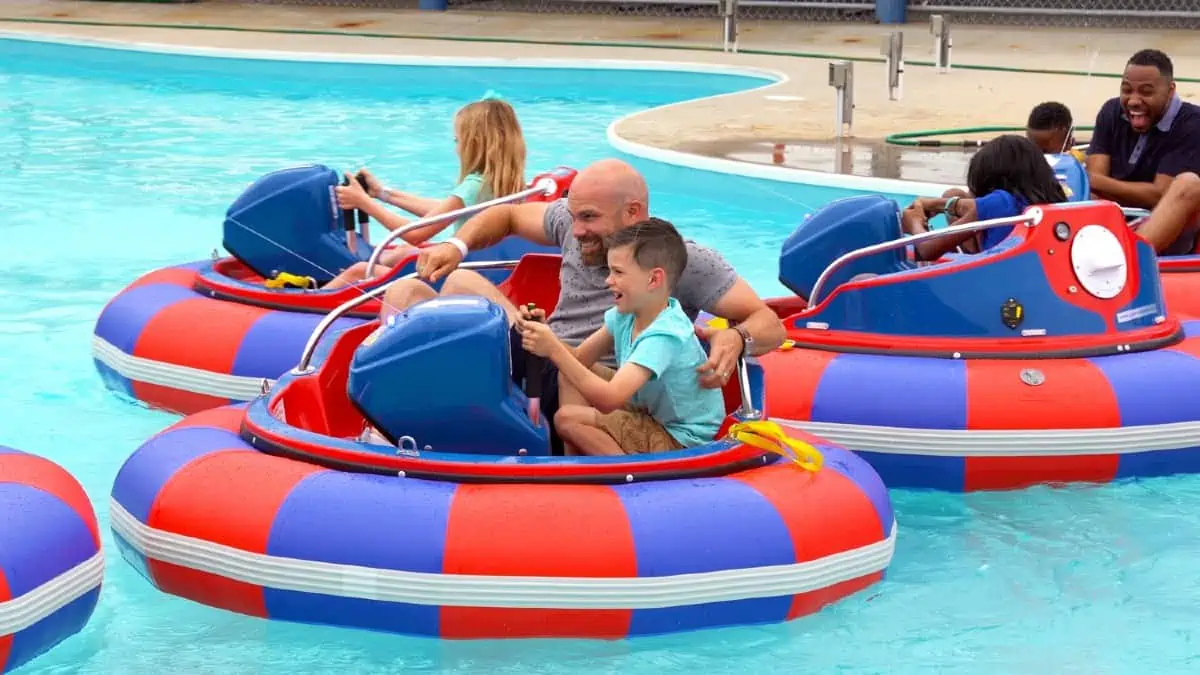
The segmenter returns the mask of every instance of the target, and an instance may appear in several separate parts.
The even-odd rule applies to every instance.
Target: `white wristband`
[[[390,186],[381,185],[379,189],[378,199],[385,200],[386,202],[387,195],[391,190]]]
[[[465,243],[457,237],[452,237],[447,239],[444,243],[449,243],[455,246],[460,252],[464,259],[468,255],[469,249]]]

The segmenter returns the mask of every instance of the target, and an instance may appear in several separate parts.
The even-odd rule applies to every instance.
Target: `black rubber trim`
[[[327,309],[289,305],[236,296],[210,288],[200,286],[198,282],[194,282],[192,287],[193,291],[206,297],[248,306],[256,306],[274,310],[323,315],[328,314],[333,308]],[[368,312],[355,309],[350,311],[342,316],[347,317],[373,319],[378,317],[378,312]]]
[[[1119,350],[1115,344],[1090,348],[1039,352],[1023,352],[1019,353],[1007,352],[971,351],[961,350],[945,351],[840,346],[805,342],[790,337],[795,348],[799,348],[840,353],[901,356],[908,356],[957,360],[974,359],[1023,360],[1079,358],[1132,353],[1155,350],[1181,342],[1186,337],[1182,325],[1176,332],[1166,337],[1129,344],[1129,348]]]
[[[404,477],[435,481],[468,484],[516,484],[520,483],[602,485],[635,483],[694,478],[720,477],[737,472],[771,464],[781,458],[771,453],[764,451],[746,459],[699,469],[671,471],[640,472],[625,470],[618,473],[595,474],[584,476],[538,476],[534,475],[494,476],[485,476],[439,471],[403,470]],[[265,454],[291,459],[340,471],[389,476],[398,476],[400,470],[360,462],[332,459],[286,446],[254,436],[243,427],[240,436],[254,448]]]
[[[1200,272],[1200,260],[1187,265],[1180,265],[1169,268],[1158,267],[1160,274],[1185,273],[1189,273]]]

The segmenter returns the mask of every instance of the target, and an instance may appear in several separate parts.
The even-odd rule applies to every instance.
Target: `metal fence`
[[[927,22],[931,14],[942,14],[955,24],[984,24],[1030,26],[1045,25],[1100,28],[1105,27],[1181,29],[1200,29],[1200,0],[907,0],[908,22]],[[449,9],[477,12],[519,12],[565,14],[583,14],[721,20],[723,0],[447,0]],[[848,21],[873,22],[877,20],[874,0],[738,0],[737,14],[740,20],[791,21]],[[420,0],[249,0],[262,4],[316,5],[367,8],[416,9]]]

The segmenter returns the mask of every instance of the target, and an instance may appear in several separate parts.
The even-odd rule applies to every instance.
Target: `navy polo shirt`
[[[1099,111],[1087,154],[1105,154],[1111,157],[1110,177],[1127,182],[1153,182],[1157,173],[1173,177],[1187,171],[1200,172],[1200,106],[1185,102],[1176,94],[1172,99],[1163,118],[1145,134],[1136,133],[1130,125],[1117,97],[1108,100]]]

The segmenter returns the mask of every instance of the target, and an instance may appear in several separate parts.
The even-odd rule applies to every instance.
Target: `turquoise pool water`
[[[0,443],[49,456],[79,477],[96,505],[110,558],[101,604],[86,631],[20,671],[24,673],[377,673],[407,670],[464,673],[798,673],[1028,673],[1192,672],[1200,660],[1194,619],[1200,588],[1194,572],[1200,547],[1200,478],[1170,478],[1116,485],[959,496],[893,490],[900,531],[894,564],[885,582],[809,618],[784,625],[740,628],[622,642],[550,641],[447,643],[332,628],[273,623],[215,610],[157,592],[118,556],[108,529],[107,502],[114,475],[127,454],[176,417],[121,402],[104,389],[92,366],[88,347],[95,318],[105,302],[142,271],[207,255],[217,244],[224,207],[255,177],[282,166],[318,161],[340,169],[368,165],[392,184],[436,195],[450,188],[455,172],[450,122],[454,109],[491,88],[515,102],[529,138],[531,173],[556,164],[578,165],[613,153],[603,135],[611,119],[652,105],[755,86],[748,78],[674,73],[291,64],[168,56],[0,39],[0,227],[8,254],[0,268],[0,382],[5,386]],[[774,280],[777,246],[804,213],[848,192],[696,172],[634,159],[651,181],[653,209],[697,239],[720,248],[762,294],[784,292]]]

